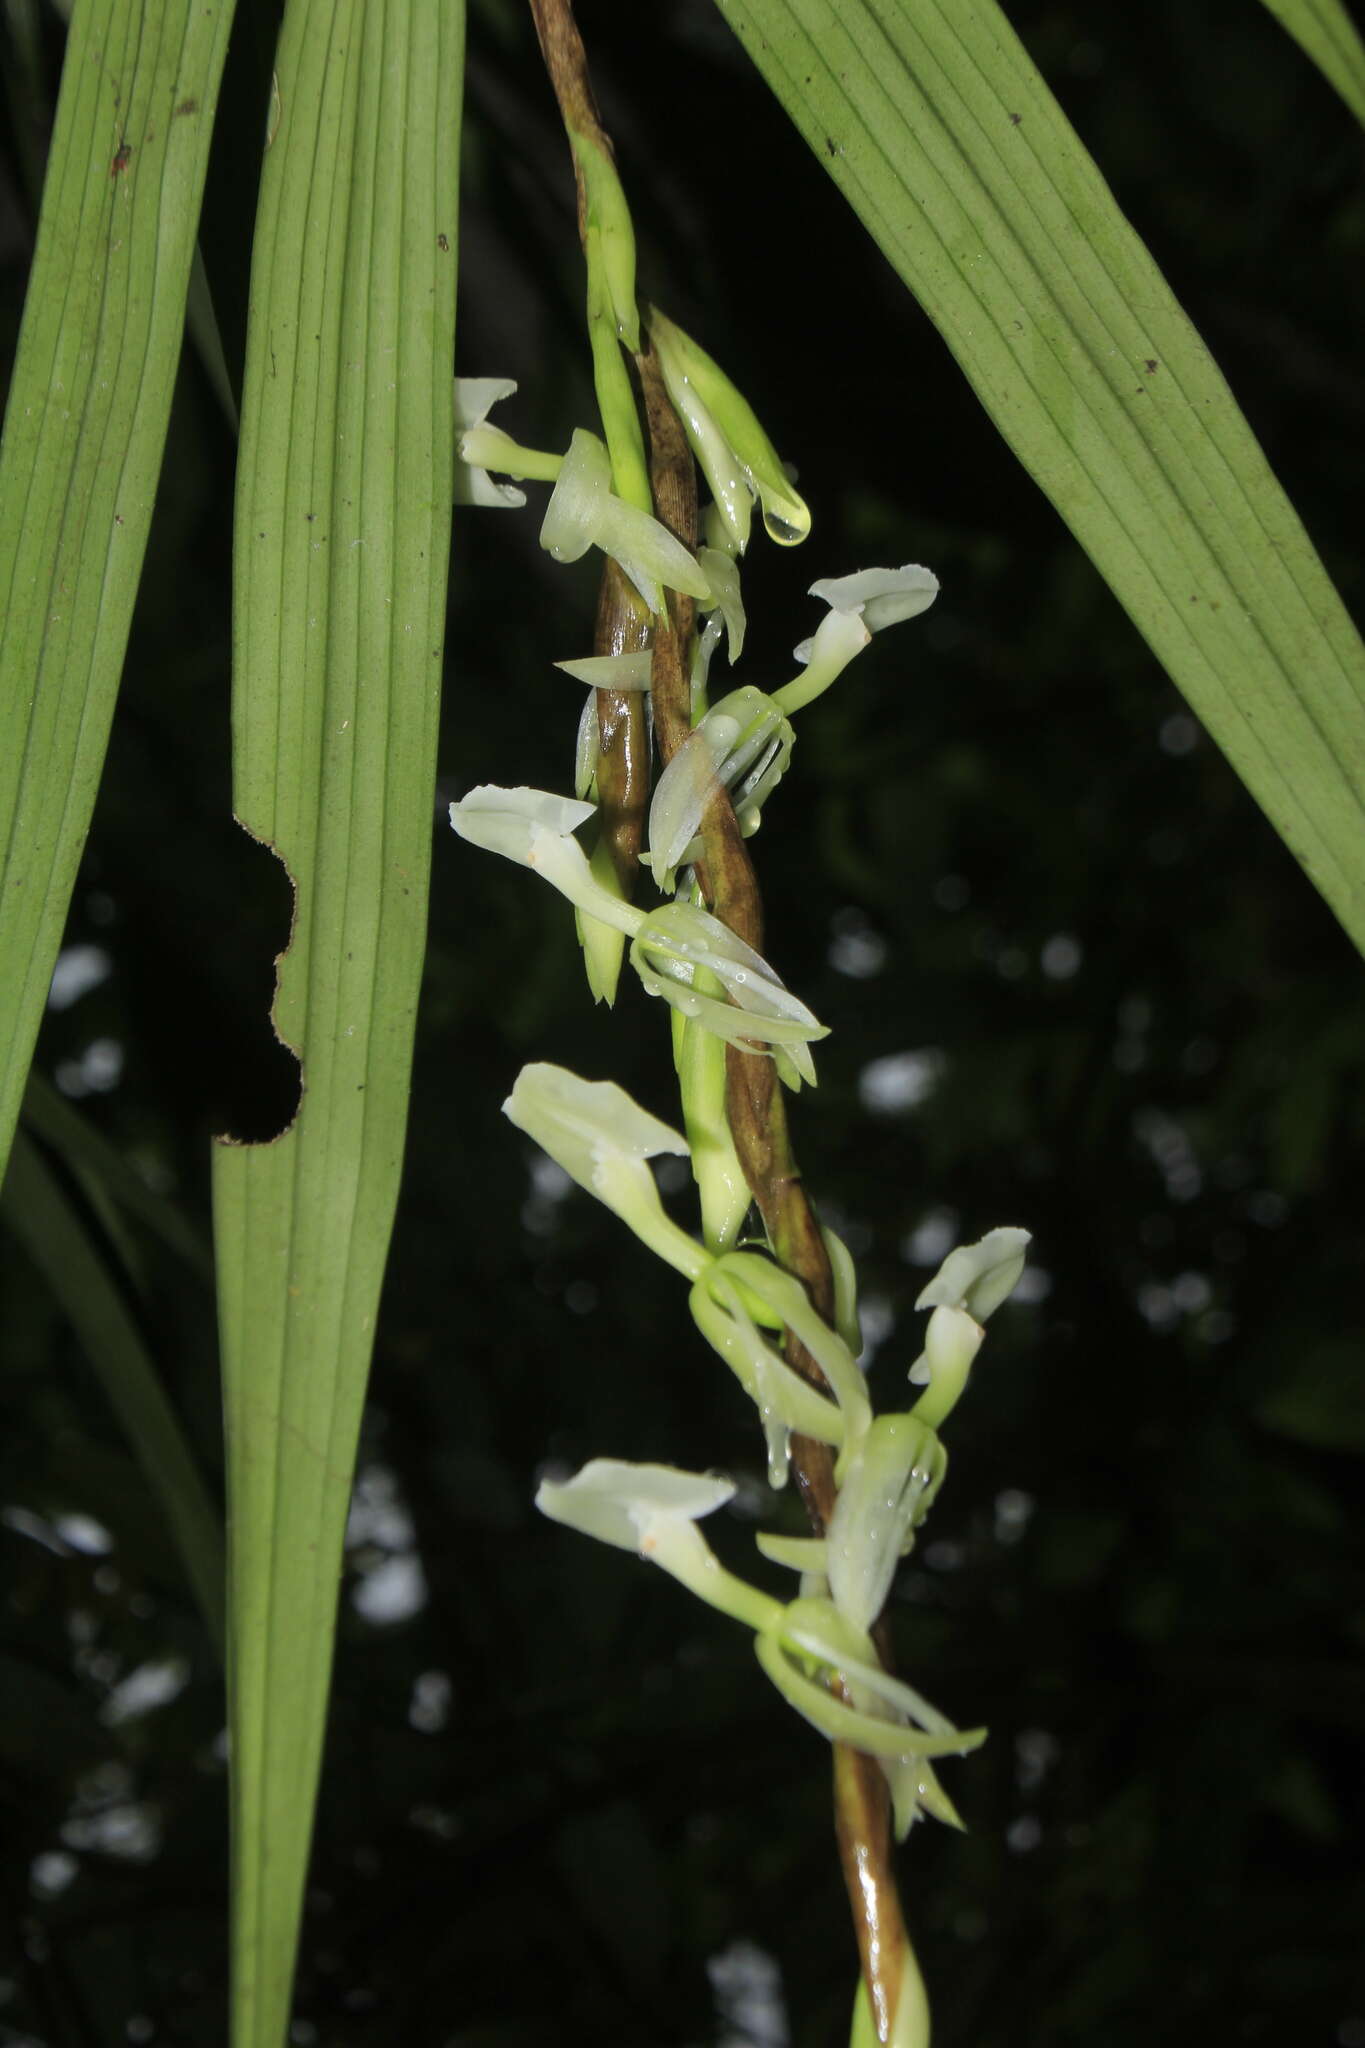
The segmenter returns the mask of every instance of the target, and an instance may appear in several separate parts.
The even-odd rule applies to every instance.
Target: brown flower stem
[[[888,1786],[876,1759],[838,1743],[834,1747],[834,1822],[864,1975],[880,2042],[889,2041],[907,1968],[914,1970],[894,1873]],[[732,1045],[727,1047],[727,1112],[737,1155],[778,1261],[803,1282],[819,1315],[832,1322],[833,1290],[828,1254],[791,1147],[784,1099],[772,1057]],[[699,824],[704,856],[694,866],[702,895],[712,912],[758,953],[764,951],[762,906],[756,876],[727,792],[717,787]],[[691,551],[697,543],[696,474],[689,447],[651,350],[635,358],[644,402],[655,514]],[[666,765],[691,730],[690,656],[694,608],[691,597],[669,590],[667,613],[654,622],[650,692],[660,753]],[[583,46],[569,0],[529,0],[541,48],[566,126],[611,152],[592,93]],[[623,856],[634,873],[646,785],[634,772],[629,746],[619,746],[621,767],[602,770],[607,746],[627,730],[603,704],[626,693],[598,692],[599,720],[604,746],[597,775],[605,826],[620,873]],[[823,1535],[836,1501],[833,1455],[827,1446],[796,1435],[790,1448],[802,1497],[814,1532]],[[609,560],[598,607],[597,651],[615,652],[645,641],[613,638],[627,619]],[[826,1383],[814,1359],[788,1330],[784,1352],[791,1366],[827,1392]],[[575,159],[580,236],[587,220],[583,178]]]
[[[597,794],[601,827],[621,889],[628,900],[634,893],[649,797],[650,769],[645,692],[598,688],[595,693],[598,734],[596,765]],[[594,655],[611,655],[641,651],[648,647],[654,620],[615,560],[605,556],[594,633]]]

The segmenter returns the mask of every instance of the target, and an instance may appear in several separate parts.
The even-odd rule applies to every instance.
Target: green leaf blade
[[[0,448],[0,982],[0,1168],[12,1135],[99,781],[145,551],[169,415],[213,118],[233,8],[230,0],[211,10],[187,0],[111,0],[77,9],[69,34],[34,260]]]
[[[1001,432],[1067,521],[1172,676],[1359,946],[1365,947],[1365,651],[1296,514],[1271,473],[1226,384],[999,9],[988,0],[854,0],[835,11],[819,0],[717,0],[803,134],[946,340]]]
[[[223,1523],[162,1384],[161,1376],[115,1273],[39,1146],[21,1130],[16,1133],[0,1197],[0,1214],[42,1274],[71,1325],[160,1506],[214,1647],[221,1655],[225,1638]]]
[[[454,240],[463,20],[458,0],[413,10],[348,0],[291,0],[279,51],[280,122],[265,163],[257,230],[238,488],[234,622],[234,797],[244,826],[279,852],[296,886],[294,927],[279,969],[275,1028],[301,1059],[304,1092],[296,1121],[271,1145],[218,1147],[214,1175],[230,1499],[230,1708],[233,1748],[233,2048],[276,2048],[284,2039],[325,1718],[345,1525],[375,1320],[401,1169],[415,1008],[424,948],[453,453]]]
[[[1320,70],[1360,122],[1365,123],[1365,45],[1340,0],[1264,0],[1267,7]]]

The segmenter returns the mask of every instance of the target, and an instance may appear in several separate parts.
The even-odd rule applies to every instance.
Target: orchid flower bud
[[[765,526],[771,538],[787,546],[806,539],[812,518],[748,403],[709,355],[653,306],[647,312],[648,327],[667,388],[736,550],[741,553],[747,543],[752,497],[761,501]]]
[[[737,1155],[727,1113],[726,1051],[724,1042],[675,1008],[671,1017],[674,1057],[694,1178],[700,1202],[703,1239],[711,1253],[721,1253],[734,1247],[752,1203],[752,1195]]]
[[[600,261],[605,290],[621,344],[635,354],[640,346],[639,321],[635,281],[635,242],[630,212],[611,153],[594,137],[570,127],[569,137],[576,165],[583,181],[585,227],[600,238]]]

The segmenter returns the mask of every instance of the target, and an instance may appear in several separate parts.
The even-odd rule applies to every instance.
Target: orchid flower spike
[[[796,647],[793,658],[805,665],[802,673],[773,695],[788,716],[822,694],[878,630],[921,614],[934,601],[940,587],[936,577],[921,565],[906,565],[899,569],[873,569],[836,579],[820,579],[809,591],[831,607],[816,633]]]
[[[499,428],[486,424],[487,413],[496,402],[515,393],[518,387],[513,379],[455,378],[454,405],[456,452],[453,480],[453,501],[458,504],[513,508],[525,505],[525,494],[511,485],[495,483],[489,471],[524,479],[552,482],[559,474],[563,458],[558,455],[521,446]]]
[[[682,419],[692,449],[708,483],[734,551],[743,552],[748,540],[753,498],[759,498],[767,533],[781,544],[792,545],[806,539],[812,519],[751,407],[711,357],[653,306],[647,312],[647,324],[669,396]]]
[[[587,1081],[567,1070],[544,1062],[523,1067],[503,1108],[510,1121],[531,1137],[575,1182],[617,1214],[646,1245],[694,1282],[710,1262],[706,1250],[666,1215],[648,1160],[659,1155],[688,1156],[686,1139],[650,1114],[614,1083]]]
[[[617,560],[653,614],[664,609],[663,585],[700,598],[710,598],[710,584],[693,555],[656,518],[611,493],[612,464],[605,443],[584,429],[576,429],[540,529],[540,544],[557,560],[569,562],[578,560],[594,544]]]

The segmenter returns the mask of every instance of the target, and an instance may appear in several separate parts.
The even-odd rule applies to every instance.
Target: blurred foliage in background
[[[874,561],[929,563],[944,593],[917,633],[879,643],[804,721],[793,771],[757,842],[775,963],[834,1033],[793,1124],[811,1189],[860,1259],[872,1373],[890,1388],[909,1362],[909,1304],[947,1245],[1005,1220],[1036,1233],[1032,1293],[1003,1315],[955,1431],[953,1477],[891,1609],[902,1668],[991,1743],[948,1781],[970,1832],[916,1831],[901,1866],[943,2048],[1286,2041],[1365,2048],[1361,1754],[1365,1725],[1360,1170],[1365,1129],[1365,987],[1349,943],[981,411],[949,357],[769,98],[708,0],[578,9],[642,240],[643,281],[755,395],[817,518],[800,555],[756,550],[745,577],[752,639],[741,680],[777,682],[816,616],[805,585]],[[759,1433],[647,1255],[510,1131],[497,1109],[522,1061],[549,1057],[670,1111],[663,1020],[628,988],[613,1019],[592,1012],[559,902],[440,831],[409,1157],[362,1452],[293,2039],[352,2048],[539,2048],[544,2042],[823,2048],[845,2025],[853,1954],[830,1840],[825,1751],[759,1680],[744,1636],[669,1585],[532,1517],[536,1468],[598,1453],[723,1467],[746,1478],[728,1536],[768,1508]],[[5,1625],[0,1652],[0,2043],[60,2048],[223,2038],[227,1849],[221,1673],[162,1524],[61,1306],[9,1231],[0,1238],[0,1523]],[[227,731],[232,433],[209,377],[186,356],[108,770],[37,1065],[205,1238],[210,1134],[266,1135],[290,1113],[293,1073],[266,1020],[289,904],[276,864],[230,822]],[[1357,611],[1365,178],[1357,125],[1262,8],[1020,0],[1011,17],[1225,372],[1344,598]],[[592,417],[567,155],[524,11],[488,0],[471,12],[458,367],[521,382],[503,423],[542,446]],[[578,696],[549,662],[587,651],[595,580],[540,553],[537,510],[456,518],[441,797],[481,780],[567,787]],[[91,1203],[89,1220],[207,1470],[221,1463],[213,1304],[200,1266],[147,1222]],[[0,205],[0,323],[12,348],[32,244],[34,172],[61,53],[54,32],[25,84],[10,11]],[[246,253],[214,238],[214,170],[206,233],[236,376]]]

